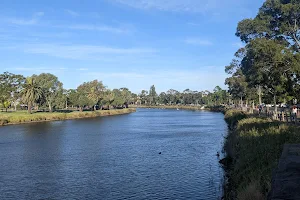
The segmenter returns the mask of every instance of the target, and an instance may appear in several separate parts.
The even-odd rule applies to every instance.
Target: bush
[[[245,112],[238,110],[227,110],[225,113],[225,120],[228,124],[230,128],[234,128],[240,120],[247,118],[247,114]]]
[[[232,162],[228,172],[230,182],[226,192],[228,197],[225,199],[232,199],[238,197],[238,199],[260,199],[265,198],[270,190],[271,186],[272,172],[277,166],[285,143],[300,143],[300,135],[297,126],[272,120],[252,117],[244,118],[248,116],[241,112],[231,111],[226,113],[226,121],[230,123],[235,123],[236,125],[234,130],[230,131],[226,141],[225,148],[227,155],[231,158]]]

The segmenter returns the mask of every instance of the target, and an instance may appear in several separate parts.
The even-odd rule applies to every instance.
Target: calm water
[[[148,109],[139,109],[135,114],[89,119],[74,120],[58,122],[50,122],[0,127],[0,199],[109,199],[113,200],[124,199],[220,199],[222,191],[223,172],[219,165],[216,153],[222,149],[223,139],[227,131],[227,127],[223,119],[223,115],[219,113],[187,111]]]

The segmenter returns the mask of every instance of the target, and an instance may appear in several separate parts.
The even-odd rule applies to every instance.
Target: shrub
[[[259,199],[266,198],[271,186],[272,172],[277,166],[285,143],[300,143],[300,135],[297,126],[272,120],[252,117],[244,118],[248,116],[241,112],[231,111],[226,113],[227,122],[236,124],[235,129],[230,131],[226,141],[225,148],[227,154],[232,160],[228,173],[230,180],[229,190],[224,192],[235,195],[227,198],[230,199],[238,197],[238,199]]]
[[[228,124],[230,128],[234,128],[240,120],[247,118],[247,114],[245,112],[238,110],[227,110],[225,113],[225,119]]]

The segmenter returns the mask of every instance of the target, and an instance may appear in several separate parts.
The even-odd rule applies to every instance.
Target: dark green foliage
[[[239,121],[243,119],[247,118],[247,114],[241,111],[237,110],[228,110],[227,112],[226,110],[225,116],[225,120],[228,124],[231,129],[235,127],[238,122]]]
[[[149,101],[150,105],[155,105],[157,100],[157,95],[156,90],[154,85],[153,84],[150,88],[149,93]]]
[[[300,37],[299,31],[300,15],[300,2],[297,0],[266,0],[262,7],[260,9],[257,15],[254,19],[246,19],[241,21],[238,25],[237,31],[236,35],[241,38],[241,40],[247,43],[256,38],[260,38],[273,39],[279,41],[296,50],[299,50],[300,45],[299,41]]]
[[[300,19],[300,0],[266,0],[258,12],[257,16],[253,19],[245,19],[238,23],[236,35],[244,42],[245,47],[241,49],[235,54],[235,58],[229,66],[225,67],[225,71],[232,76],[225,80],[229,87],[229,91],[233,98],[243,97],[254,102],[275,104],[275,115],[277,111],[276,104],[288,102],[295,98],[300,99],[300,41],[300,31],[299,27]],[[225,147],[226,152],[233,162],[229,171],[229,185],[225,194],[226,199],[265,199],[270,188],[272,171],[276,165],[285,143],[300,143],[300,138],[296,127],[271,121],[266,119],[254,118],[249,118],[243,113],[239,111],[230,111],[226,113],[225,118],[232,130],[229,135],[226,142]]]
[[[43,73],[39,75],[38,76],[34,75],[33,76],[35,80],[35,83],[42,89],[43,93],[43,98],[41,98],[39,102],[41,105],[44,104],[48,107],[50,112],[52,112],[54,106],[57,106],[55,105],[55,101],[57,98],[61,98],[63,97],[59,94],[63,92],[63,85],[58,79],[55,75],[48,73]]]
[[[26,104],[27,102],[28,108],[28,112],[31,113],[31,109],[34,104],[43,96],[43,92],[42,88],[38,85],[36,83],[34,79],[35,78],[30,77],[28,78],[27,78],[26,82],[24,85],[22,92],[22,99]]]
[[[271,103],[276,104],[279,102],[284,102],[289,101],[294,98],[299,98],[300,62],[299,56],[300,41],[300,31],[299,27],[300,19],[300,2],[296,0],[266,0],[260,9],[257,15],[254,19],[245,19],[239,22],[236,34],[245,44],[245,48],[240,49],[236,54],[236,57],[230,65],[225,68],[225,71],[233,76],[226,80],[226,83],[229,87],[230,93],[235,97],[243,93],[247,99],[256,100],[254,93],[255,89],[259,94],[259,102],[262,103],[261,98],[263,94],[265,103]],[[242,83],[247,82],[247,84]]]

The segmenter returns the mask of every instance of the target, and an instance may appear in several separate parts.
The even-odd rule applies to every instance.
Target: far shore
[[[30,114],[21,111],[13,112],[1,112],[0,115],[0,126],[11,125],[42,122],[51,121],[57,121],[68,120],[86,118],[92,118],[104,116],[109,116],[127,114],[134,112],[136,112],[136,108],[129,108],[125,109],[104,110],[92,111],[86,111],[82,112],[76,111],[68,113],[51,112],[38,112]]]
[[[148,105],[142,105],[132,106],[132,105],[129,107],[134,108],[148,108],[165,109],[173,109],[190,110],[201,110],[206,111],[219,112],[223,112],[224,114],[225,108],[224,106],[200,106],[182,105],[159,105],[155,106],[151,105],[147,106]]]

